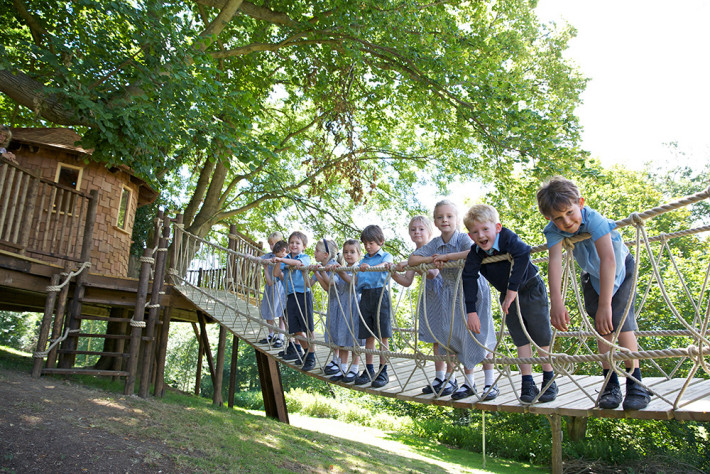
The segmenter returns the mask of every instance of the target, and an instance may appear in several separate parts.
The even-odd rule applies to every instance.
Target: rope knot
[[[629,215],[629,219],[631,220],[633,225],[637,227],[640,227],[644,225],[644,220],[643,220],[638,212],[634,212]]]
[[[567,251],[572,251],[574,248],[574,242],[570,239],[572,238],[564,238],[562,241],[563,248]]]

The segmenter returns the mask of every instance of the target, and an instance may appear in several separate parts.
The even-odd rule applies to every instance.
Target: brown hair
[[[545,183],[537,192],[537,199],[539,211],[546,217],[551,217],[554,211],[562,211],[571,205],[578,202],[581,196],[577,185],[573,182],[561,176],[555,176]]]
[[[304,246],[304,248],[307,247],[308,240],[307,236],[303,233],[299,231],[293,231],[289,236],[288,242],[289,241],[294,237],[296,237],[300,239]]]
[[[363,243],[370,242],[375,242],[379,245],[383,245],[385,241],[384,233],[380,227],[376,225],[369,225],[361,232],[361,240]]]

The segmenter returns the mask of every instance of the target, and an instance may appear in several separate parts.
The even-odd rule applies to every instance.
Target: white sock
[[[359,369],[359,364],[352,364],[350,367],[350,372],[353,372],[358,373]]]
[[[463,374],[465,375],[466,384],[470,386],[472,389],[474,386],[474,378],[473,373],[468,374],[468,373]]]
[[[340,366],[341,364],[341,358],[336,356],[333,357],[333,361],[336,365]]]
[[[485,386],[492,385],[494,381],[494,373],[493,369],[488,369],[484,370],[484,376],[485,380],[484,384]]]
[[[436,371],[435,373],[435,377],[440,379],[441,380],[445,380],[445,371],[441,370],[442,371]]]

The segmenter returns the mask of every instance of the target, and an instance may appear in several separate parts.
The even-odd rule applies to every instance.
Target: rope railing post
[[[155,328],[159,313],[161,295],[164,284],[170,226],[167,225],[162,228],[162,235],[158,242],[155,259],[154,276],[152,284],[151,295],[149,304],[145,307],[149,309],[145,334],[146,338],[143,347],[143,357],[140,383],[139,388],[139,396],[143,398],[147,397],[149,393],[151,380],[151,370],[153,367],[154,355],[153,344],[155,333]]]
[[[138,365],[138,358],[141,341],[142,328],[145,327],[145,307],[152,263],[152,250],[145,248],[141,260],[141,268],[138,285],[136,302],[133,317],[130,321],[131,329],[131,333],[129,350],[128,371],[124,388],[124,395],[130,395],[134,394]]]

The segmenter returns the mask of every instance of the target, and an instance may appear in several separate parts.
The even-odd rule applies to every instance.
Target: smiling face
[[[411,239],[415,244],[417,248],[420,248],[431,240],[431,234],[428,227],[421,221],[417,220],[410,223],[409,228],[409,235]]]
[[[584,207],[584,198],[580,197],[578,202],[571,202],[568,206],[564,206],[559,210],[553,209],[550,216],[544,216],[549,220],[561,231],[572,234],[576,233],[581,225],[582,221],[581,209]]]
[[[441,232],[441,237],[446,243],[457,229],[458,225],[458,213],[456,209],[453,205],[443,204],[436,207],[434,214],[434,224]]]
[[[476,245],[485,251],[491,250],[495,242],[497,234],[500,232],[502,227],[500,223],[488,222],[481,222],[474,220],[472,224],[468,227],[469,235]]]
[[[297,236],[291,236],[288,243],[289,247],[289,251],[292,256],[296,256],[303,252],[305,246],[302,240]]]
[[[343,246],[343,257],[344,261],[349,265],[347,266],[352,266],[357,263],[360,259],[361,255],[360,248],[355,245],[349,245],[347,244]]]

